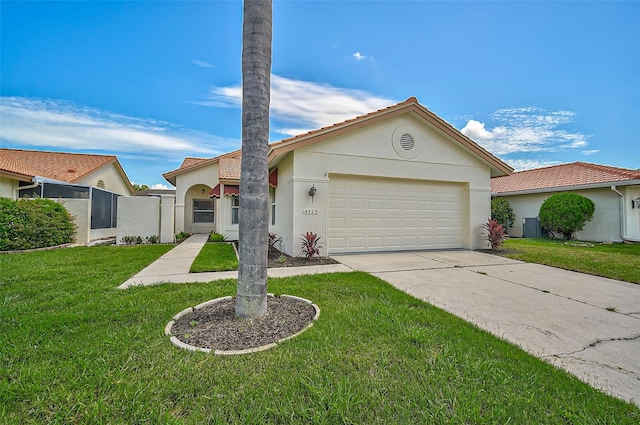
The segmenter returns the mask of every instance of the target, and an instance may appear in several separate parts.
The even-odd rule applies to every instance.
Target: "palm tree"
[[[243,96],[242,101],[242,149],[239,209],[239,271],[236,298],[236,316],[244,318],[255,318],[263,316],[267,310],[268,207],[268,151],[272,26],[272,0],[244,0],[243,24],[242,73]]]

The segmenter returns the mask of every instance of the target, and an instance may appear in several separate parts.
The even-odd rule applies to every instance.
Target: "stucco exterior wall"
[[[620,196],[608,187],[592,189],[574,190],[570,192],[584,196],[592,200],[596,206],[592,220],[587,222],[583,230],[576,233],[575,237],[580,240],[616,242],[622,242],[622,215],[627,213],[628,223],[634,223],[630,200],[625,207],[621,208]],[[514,227],[508,231],[510,235],[516,237],[523,237],[523,218],[537,217],[542,204],[552,193],[531,194],[504,196],[509,202],[513,209],[515,214]]]
[[[278,165],[278,185],[275,191],[276,201],[276,226],[270,226],[270,231],[282,238],[280,246],[275,246],[287,255],[297,255],[299,248],[295,246],[293,229],[294,211],[292,207],[294,202],[293,191],[294,184],[293,181],[293,159],[296,152],[290,152]]]
[[[105,183],[103,189],[122,195],[131,196],[128,185],[125,182],[114,164],[108,164],[84,176],[73,183],[77,184],[91,186],[100,188],[97,181],[101,180]]]
[[[74,219],[76,227],[76,235],[75,242],[81,244],[85,244],[91,241],[91,231],[90,226],[91,218],[91,203],[89,199],[58,199],[57,202],[61,203]]]
[[[214,229],[216,225],[208,226],[194,226],[193,221],[193,198],[208,199],[208,192],[219,183],[218,178],[218,163],[205,166],[184,174],[178,175],[176,179],[175,232],[207,233]],[[216,212],[216,223],[218,220],[218,209],[219,203],[217,200],[215,204]],[[205,194],[202,193],[202,189],[205,189]]]
[[[122,239],[127,236],[139,236],[143,238],[154,236],[160,236],[160,206],[161,198],[157,197],[120,197],[118,201],[118,215],[117,220],[118,224],[116,240],[118,244],[122,244]]]
[[[481,226],[490,215],[490,167],[485,164],[421,121],[410,116],[401,116],[356,130],[329,140],[298,148],[288,155],[293,157],[293,174],[279,168],[279,174],[287,177],[290,195],[285,197],[292,209],[292,234],[287,236],[286,241],[294,243],[297,235],[310,231],[317,233],[326,241],[329,181],[332,174],[340,174],[454,182],[464,184],[466,188],[464,203],[465,224],[464,247],[470,249],[485,248]],[[412,134],[415,141],[414,155],[410,158],[401,157],[394,148],[393,139],[398,132]],[[307,192],[313,184],[318,190],[313,202]],[[304,209],[318,209],[317,215],[304,215]],[[283,208],[278,203],[278,210],[286,214]],[[287,249],[288,255],[293,252]]]
[[[0,197],[13,198],[13,189],[19,186],[19,181],[15,180],[0,176]]]

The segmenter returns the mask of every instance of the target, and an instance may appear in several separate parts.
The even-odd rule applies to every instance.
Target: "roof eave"
[[[6,170],[0,170],[0,176],[7,177],[7,178],[15,180],[28,182],[32,181],[35,176],[31,175],[29,175],[13,172]]]
[[[556,187],[532,189],[517,191],[494,192],[490,193],[493,197],[522,195],[552,192],[562,192],[576,190],[583,190],[605,188],[609,188],[613,186],[627,186],[640,185],[640,179],[629,180],[606,182],[588,184],[582,185],[560,186]]]
[[[413,113],[432,125],[438,130],[448,136],[477,158],[491,167],[491,177],[510,175],[514,170],[513,168],[489,152],[422,105],[414,98],[410,98],[406,101],[389,108],[376,111],[364,116],[322,129],[316,130],[284,141],[273,143],[269,150],[268,159],[269,165],[280,156],[296,149],[331,137],[335,137],[358,128],[365,126],[372,122],[380,121],[407,113]]]

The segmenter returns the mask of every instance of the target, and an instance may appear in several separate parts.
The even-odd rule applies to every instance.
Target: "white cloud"
[[[1,97],[0,102],[0,141],[21,146],[60,148],[68,150],[101,151],[113,154],[135,154],[141,159],[157,156],[175,159],[180,156],[213,156],[234,148],[239,144],[237,140],[224,139],[219,137],[175,127],[168,123],[145,119],[134,118],[77,105],[70,102],[58,100],[16,97]]]
[[[151,189],[160,190],[164,190],[175,189],[165,184],[154,184],[149,188]]]
[[[213,65],[207,62],[198,60],[196,59],[192,59],[192,62],[196,65],[203,68],[209,68],[213,67]]]
[[[541,108],[527,107],[523,108],[500,109],[491,115],[492,120],[498,124],[492,129],[487,129],[484,123],[470,119],[461,132],[482,145],[494,154],[501,155],[526,152],[558,152],[583,148],[587,146],[587,136],[581,133],[569,132],[559,127],[571,123],[575,114],[569,111],[547,111]]]
[[[550,161],[527,159],[515,159],[513,160],[507,160],[507,163],[513,167],[515,171],[521,171],[550,166],[555,165],[562,164],[558,161]]]
[[[580,152],[585,155],[591,155],[600,152],[600,150],[584,150]]]
[[[352,54],[352,56],[358,61],[360,61],[368,57],[363,55],[358,51]]]
[[[286,135],[294,135],[343,121],[394,104],[395,100],[378,97],[366,92],[358,90],[338,88],[327,84],[297,80],[279,76],[271,75],[271,114],[273,119],[286,123],[295,125],[295,127],[285,126],[277,128],[273,130]],[[241,86],[230,86],[226,87],[212,87],[205,101],[196,102],[206,106],[237,108],[241,106],[242,90]]]

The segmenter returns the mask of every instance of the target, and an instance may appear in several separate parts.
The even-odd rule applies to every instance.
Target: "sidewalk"
[[[237,271],[197,273],[189,273],[191,265],[208,239],[208,234],[194,234],[158,259],[147,267],[120,285],[117,289],[126,289],[133,286],[146,286],[164,283],[180,283],[207,282],[225,279],[237,279],[238,275]],[[300,275],[339,272],[347,272],[353,270],[342,264],[313,266],[273,268],[268,269],[268,277],[286,277]]]

